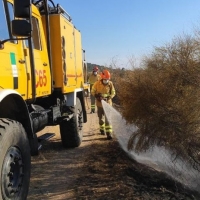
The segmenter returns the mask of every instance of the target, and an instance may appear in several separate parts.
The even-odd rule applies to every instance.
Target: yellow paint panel
[[[80,32],[75,29],[73,24],[66,19],[62,15],[56,14],[50,16],[50,28],[52,57],[53,71],[53,77],[55,85],[54,84],[55,88],[60,88],[64,94],[72,91],[76,88],[83,88],[83,80],[82,57],[81,36]],[[44,27],[45,25],[45,20],[43,19]]]
[[[52,61],[53,73],[54,87],[57,88],[62,88],[63,83],[63,79],[62,62],[62,58],[61,43],[61,39],[60,34],[61,36],[60,29],[60,20],[59,15],[54,15],[50,16],[50,33],[51,39],[50,37],[51,43]],[[43,22],[45,25],[45,21],[43,17]]]
[[[36,89],[36,97],[46,96],[47,95],[51,94],[51,81],[50,66],[49,61],[46,44],[46,39],[44,33],[43,27],[40,15],[39,15],[38,11],[35,10],[36,13],[33,13],[33,19],[32,23],[33,27],[33,38],[37,38],[35,39],[35,43],[33,39],[34,49],[33,48],[34,59],[35,69],[36,83],[35,87]],[[26,58],[28,67],[28,69],[30,69],[30,61],[29,63],[30,58],[29,54],[29,50],[27,47],[27,54]],[[29,84],[29,94],[31,97],[32,91],[31,84],[31,70],[29,70],[30,78]]]
[[[84,77],[83,72],[83,68],[82,53],[81,37],[81,35],[80,31],[79,31],[75,29],[74,34],[75,32],[74,36],[75,34],[75,45],[76,57],[75,61],[76,61],[77,79],[77,85],[82,85],[83,88]]]
[[[27,83],[26,85],[27,80],[27,76],[26,67],[25,63],[20,62],[24,60],[24,56],[22,46],[22,41],[18,41],[18,43],[14,43],[8,42],[4,44],[4,49],[0,49],[0,62],[1,60],[0,66],[1,64],[0,71],[0,87],[4,89],[13,89],[20,93],[24,99],[27,99]]]

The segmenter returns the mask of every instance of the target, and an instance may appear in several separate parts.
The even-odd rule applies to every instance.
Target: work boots
[[[95,113],[95,109],[91,109],[91,110],[90,114]]]
[[[104,130],[100,130],[100,134],[102,135],[106,135],[105,134]]]
[[[109,140],[113,139],[112,138],[111,133],[107,132],[109,133],[106,133],[108,141]]]

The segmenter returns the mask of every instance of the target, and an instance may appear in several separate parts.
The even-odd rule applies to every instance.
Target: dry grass
[[[171,43],[159,48],[155,47],[154,51],[150,57],[144,57],[143,68],[123,72],[123,74],[117,70],[113,76],[113,81],[115,85],[120,103],[123,108],[122,113],[127,122],[136,124],[139,129],[137,132],[133,134],[129,141],[128,148],[137,151],[144,151],[155,145],[163,146],[171,150],[175,155],[184,157],[190,160],[194,167],[198,168],[200,164],[200,79],[200,46],[198,37],[183,36],[175,38]]]

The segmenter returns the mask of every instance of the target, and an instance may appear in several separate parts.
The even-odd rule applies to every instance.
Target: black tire
[[[26,200],[28,193],[30,178],[31,162],[30,149],[29,144],[26,133],[24,129],[21,124],[13,120],[5,119],[0,118],[0,199],[7,200]]]
[[[31,156],[38,156],[39,154],[39,149],[38,145],[39,147],[37,135],[34,133],[34,137],[30,139],[29,143],[30,141],[29,145],[30,143],[31,152]]]
[[[76,98],[76,105],[74,109],[73,107],[73,117],[68,121],[63,120],[60,125],[60,131],[62,143],[64,147],[69,148],[79,147],[82,141],[82,133],[83,119],[83,115],[82,106],[79,98]]]

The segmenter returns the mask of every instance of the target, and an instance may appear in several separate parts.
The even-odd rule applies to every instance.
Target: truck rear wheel
[[[29,186],[30,178],[31,160],[29,144],[26,133],[24,129],[21,124],[13,120],[5,119],[0,118],[0,199],[19,200],[25,200],[27,197]]]
[[[69,148],[73,147],[77,147],[81,144],[82,140],[82,131],[83,115],[82,106],[79,98],[77,98],[76,101],[76,105],[73,109],[73,117],[68,121],[63,120],[60,125],[60,131],[62,143],[64,147]]]

